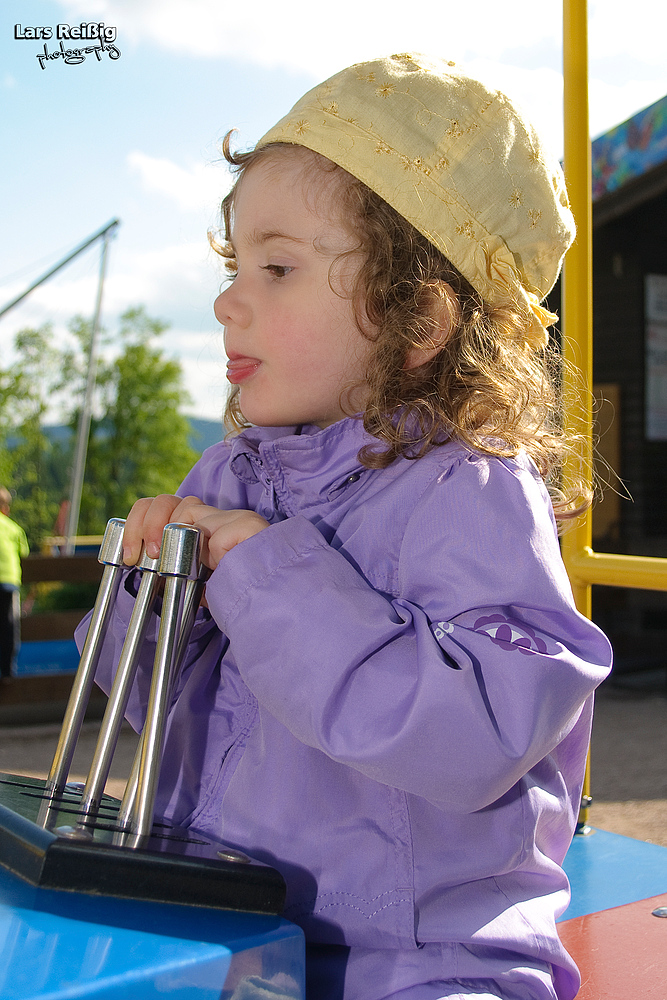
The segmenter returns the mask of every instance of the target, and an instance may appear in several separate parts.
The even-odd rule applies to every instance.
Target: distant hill
[[[199,452],[203,452],[207,448],[221,440],[224,435],[222,420],[209,420],[193,417],[188,417],[192,431],[189,436],[189,442],[192,448]]]
[[[190,428],[189,442],[192,448],[200,453],[223,438],[222,421],[210,420],[194,417],[188,417]],[[71,434],[70,428],[64,425],[49,425],[44,427],[44,433],[53,443],[64,443]],[[10,448],[16,443],[11,439],[7,441]]]

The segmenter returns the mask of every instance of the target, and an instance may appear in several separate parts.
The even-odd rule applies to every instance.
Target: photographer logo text
[[[94,54],[99,62],[105,52],[114,61],[122,55],[115,43],[117,35],[116,27],[106,25],[102,22],[84,22],[78,25],[58,24],[54,28],[50,26],[23,26],[19,24],[14,24],[14,38],[18,40],[36,40],[44,42],[43,51],[35,54],[43,70],[48,62],[61,59],[66,65],[75,65],[83,63],[88,55]],[[47,43],[54,38],[59,42],[58,47],[49,50]],[[71,42],[82,42],[91,44],[71,46]]]

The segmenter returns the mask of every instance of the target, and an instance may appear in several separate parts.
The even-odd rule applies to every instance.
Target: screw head
[[[92,841],[94,838],[93,832],[86,828],[80,826],[74,827],[65,825],[56,828],[54,832],[57,836],[73,840],[88,841]]]
[[[217,851],[217,855],[220,859],[231,862],[245,864],[250,863],[250,858],[242,852],[226,847]]]

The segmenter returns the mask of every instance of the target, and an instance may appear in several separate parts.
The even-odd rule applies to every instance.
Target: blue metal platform
[[[146,903],[35,888],[0,867],[0,999],[5,1000],[131,1000],[232,1000],[303,1000],[304,994],[304,945],[302,931],[282,918],[169,904]]]
[[[136,1000],[267,1000],[304,1000],[304,936],[299,928],[281,918],[168,904],[150,903],[35,888],[0,867],[0,1000]],[[578,918],[621,907],[626,908],[631,919],[631,904],[667,891],[667,848],[595,829],[589,836],[575,837],[564,866],[572,885],[572,903],[562,918],[571,936]],[[586,977],[587,952],[576,956]],[[657,928],[667,923],[652,918]]]
[[[564,866],[572,884],[572,902],[558,926],[561,939],[580,969],[582,982],[576,1000],[663,1000],[667,994],[667,919],[659,919],[667,909],[667,848],[595,829],[590,835],[575,837]]]
[[[667,892],[667,848],[594,828],[590,834],[575,836],[563,866],[571,884],[572,896],[570,905],[560,920],[567,920],[630,903]]]
[[[75,673],[79,662],[79,652],[73,639],[65,640],[35,641],[23,641],[18,654],[16,669],[16,676],[21,677],[60,673]]]

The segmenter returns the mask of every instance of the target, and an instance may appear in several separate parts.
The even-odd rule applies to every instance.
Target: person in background
[[[0,683],[5,684],[9,682],[14,674],[20,643],[20,586],[22,577],[21,560],[29,554],[29,547],[25,531],[9,517],[12,496],[5,487],[0,487]]]

